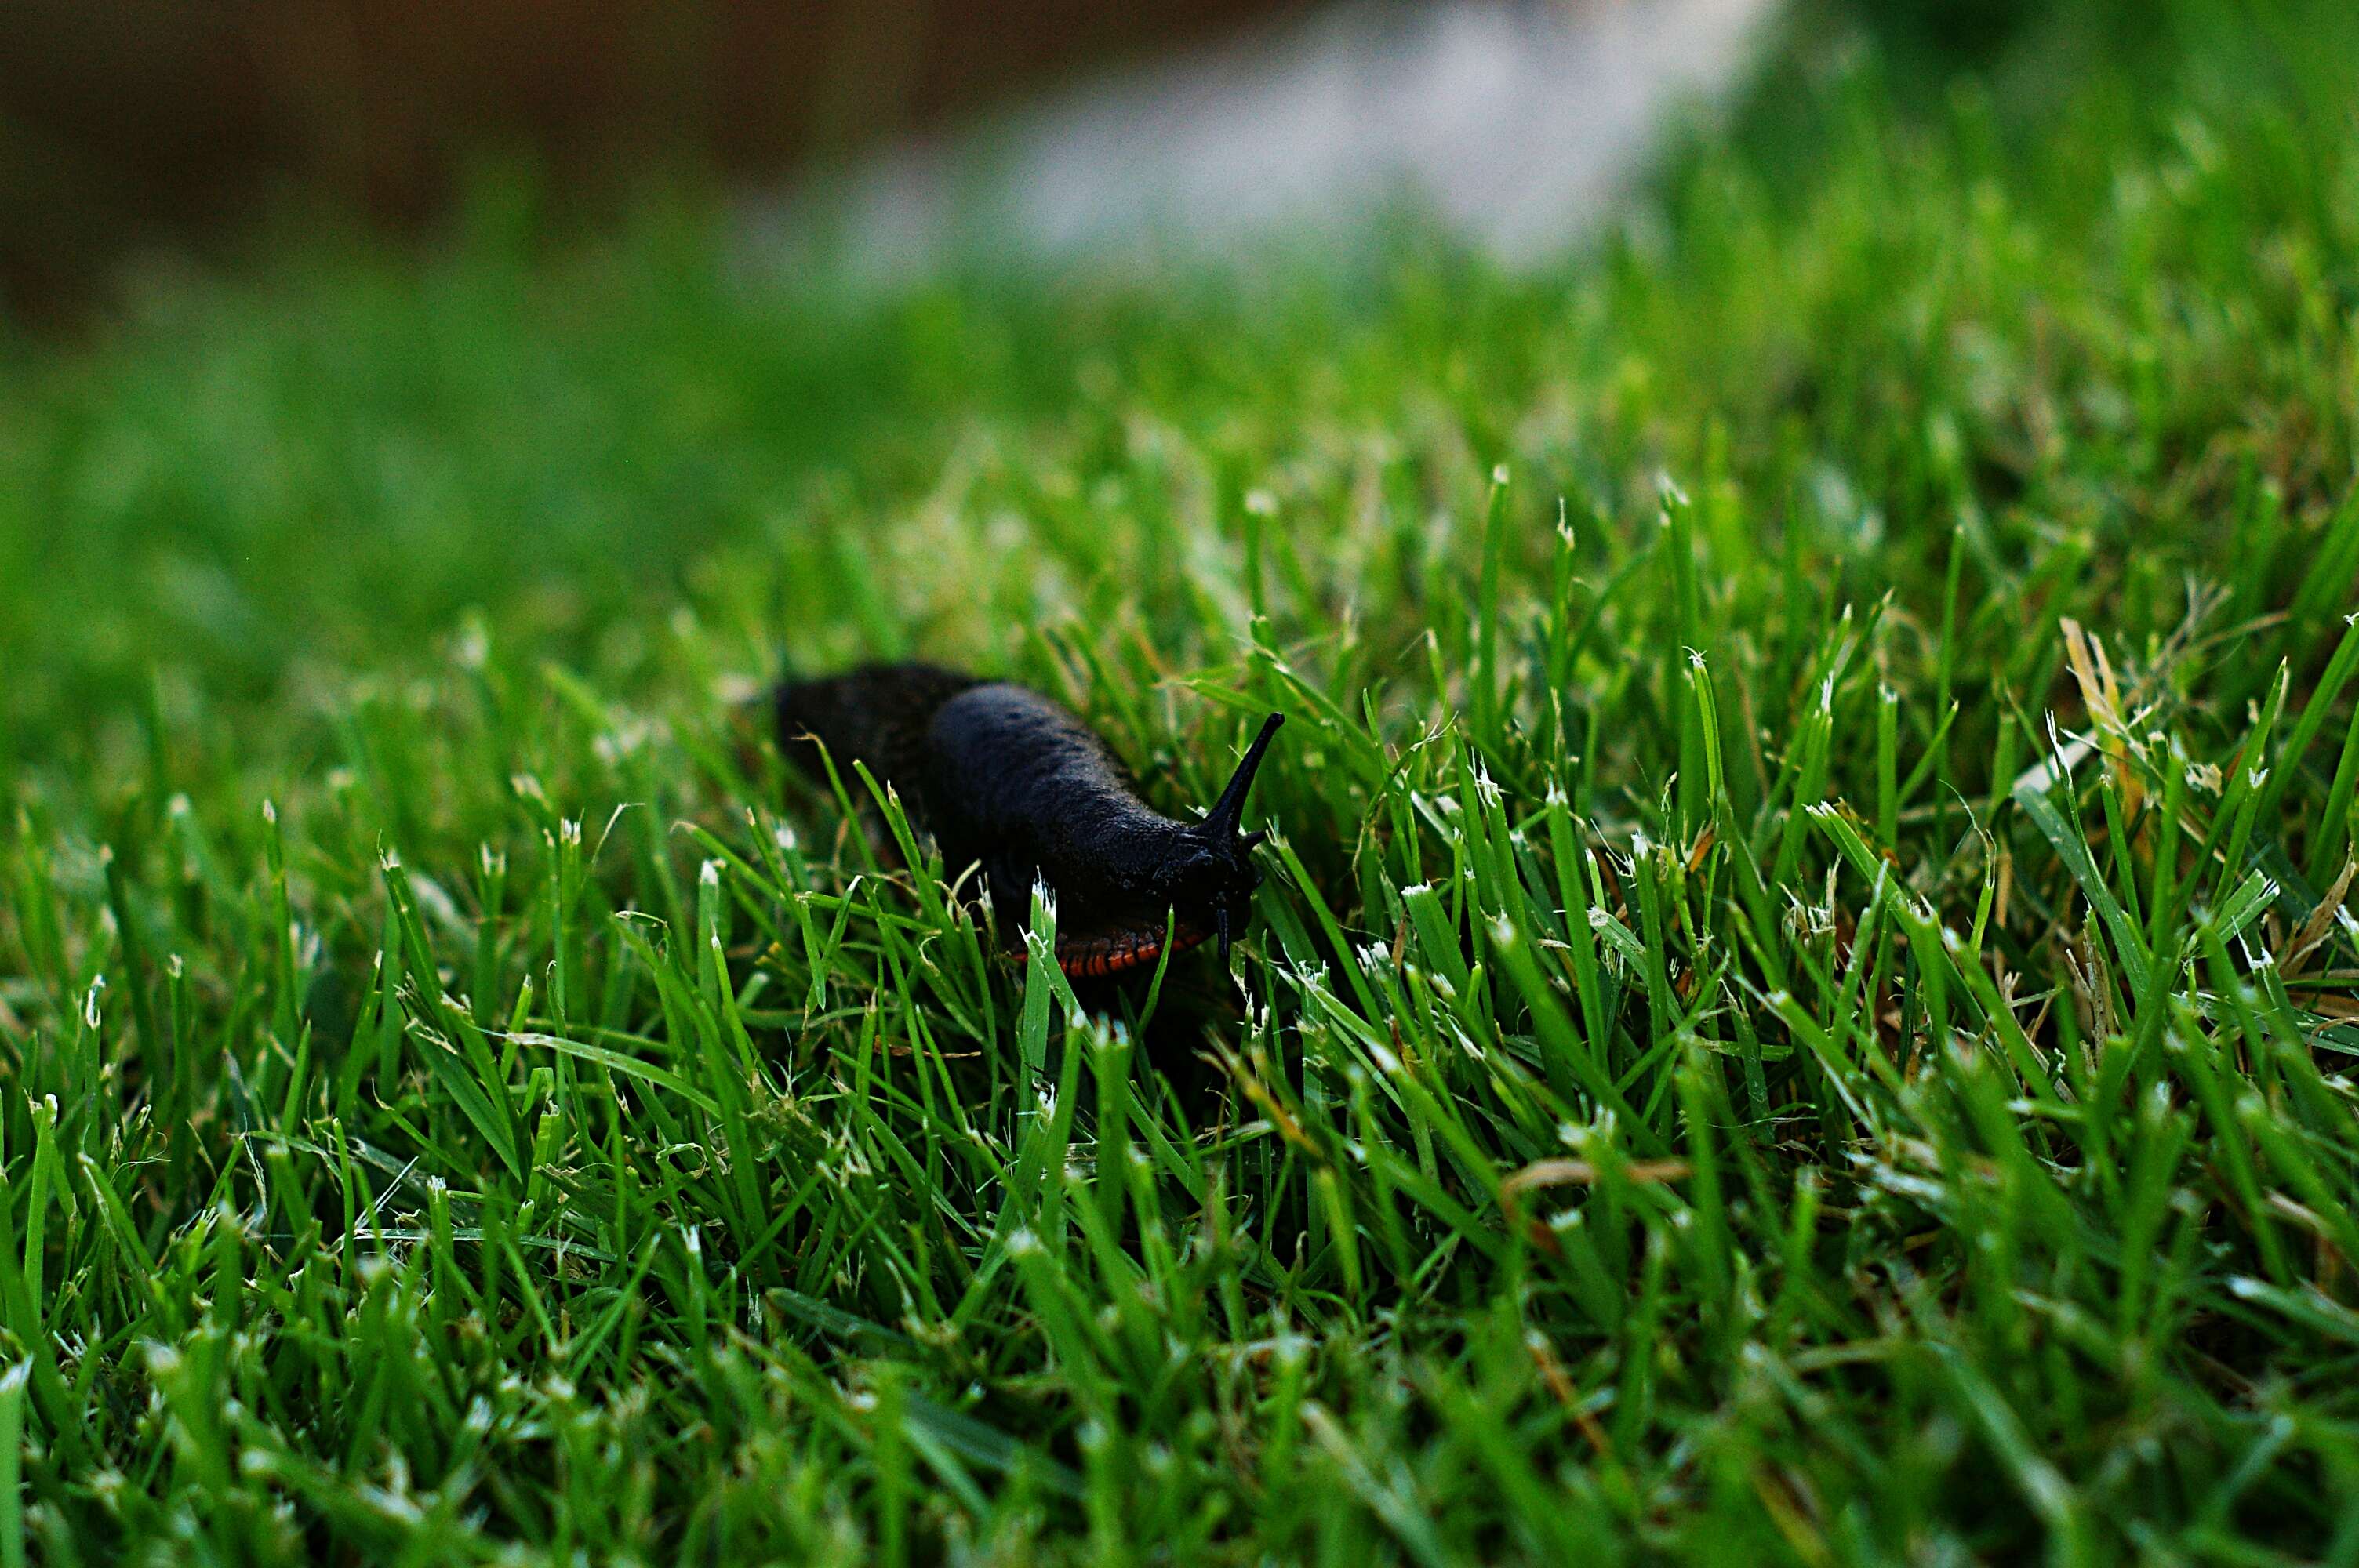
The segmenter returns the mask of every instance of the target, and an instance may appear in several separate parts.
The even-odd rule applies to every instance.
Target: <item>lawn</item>
[[[2359,1562],[2359,928],[2345,913],[2359,770],[2359,13],[2334,0],[2083,0],[1979,60],[1806,6],[1728,117],[1697,126],[1598,242],[1540,273],[1503,273],[1408,221],[1362,251],[1048,279],[992,269],[891,290],[762,265],[704,201],[650,200],[618,234],[568,234],[526,184],[494,179],[423,254],[291,225],[234,275],[151,268],[80,334],[0,346],[0,1563],[437,1562]],[[788,773],[744,706],[776,674],[915,654],[1030,681],[1097,724],[1172,813],[1208,803],[1263,714],[1288,715],[1248,818],[1274,828],[1256,920],[1223,971],[1208,949],[1087,1007],[881,838]]]

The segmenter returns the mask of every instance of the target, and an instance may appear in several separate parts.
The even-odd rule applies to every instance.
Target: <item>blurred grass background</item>
[[[1424,343],[1447,340],[1439,297],[1467,289],[1502,325],[1451,350],[1499,357],[1504,406],[1606,350],[1593,330],[1564,363],[1563,299],[1654,254],[1647,230],[1533,276],[1504,275],[1407,220],[1390,239],[1312,262],[1278,245],[1227,267],[1054,277],[973,269],[882,291],[765,259],[737,240],[719,145],[688,157],[705,173],[603,194],[560,124],[532,119],[533,91],[485,84],[514,135],[434,111],[433,196],[406,212],[425,229],[372,225],[364,189],[289,151],[248,171],[288,183],[284,205],[241,226],[227,208],[202,214],[245,269],[126,248],[120,271],[41,244],[41,222],[0,232],[67,262],[94,315],[62,331],[66,353],[43,352],[37,313],[0,381],[0,568],[43,589],[1,602],[0,756],[53,752],[97,733],[65,719],[133,711],[156,666],[200,675],[216,696],[266,698],[316,666],[364,663],[487,605],[569,657],[652,599],[686,593],[720,543],[760,537],[784,552],[790,579],[827,571],[836,538],[872,531],[854,497],[918,485],[978,426],[1010,430],[1087,413],[1111,369],[1154,364],[1163,415],[1180,420],[1228,408],[1247,363],[1263,384],[1397,403],[1404,311]],[[2085,0],[2022,38],[2039,8],[1992,0],[1800,8],[1787,22],[1794,43],[1740,99],[1729,139],[1708,165],[1692,150],[1635,222],[1671,223],[1675,259],[1769,238],[1817,189],[1805,175],[1914,121],[1964,125],[2058,234],[2082,232],[2103,164],[2154,139],[2138,61],[2200,59],[2218,14]],[[1595,464],[1691,461],[1701,408],[1772,410],[1808,395],[1816,355],[1764,319],[1734,323],[1724,354],[1686,334],[1647,350],[1669,406],[1619,431]],[[1750,232],[1688,232],[1679,207],[1706,173],[1748,190]],[[263,27],[234,7],[211,22],[115,20],[177,71],[218,66],[176,27]],[[604,173],[651,175],[671,153],[607,107]],[[163,165],[209,139],[141,133],[122,179],[207,182]],[[1904,119],[1852,124],[1821,107],[1831,70],[1879,106],[1887,96]],[[60,23],[27,60],[66,78],[102,47]],[[490,72],[510,55],[453,48],[415,68]],[[375,60],[389,94],[433,103],[395,51]],[[817,601],[779,605],[781,634],[836,618]],[[561,32],[573,19],[561,5],[511,23]],[[171,232],[109,223],[110,245]],[[2070,106],[2072,135],[2056,140],[2051,117]],[[872,642],[924,640],[875,626]]]

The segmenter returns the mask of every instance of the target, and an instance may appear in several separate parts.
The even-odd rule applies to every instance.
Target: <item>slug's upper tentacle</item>
[[[1223,790],[1206,816],[1202,827],[1207,833],[1223,837],[1247,850],[1266,838],[1266,833],[1240,836],[1238,832],[1246,795],[1276,732],[1284,723],[1283,714],[1274,713],[1268,715]]]

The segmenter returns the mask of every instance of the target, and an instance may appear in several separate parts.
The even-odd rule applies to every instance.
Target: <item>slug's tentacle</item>
[[[1174,954],[1217,938],[1224,957],[1260,878],[1249,857],[1266,833],[1239,833],[1245,798],[1283,717],[1267,718],[1212,807],[1199,823],[1176,822],[1147,806],[1113,751],[1070,711],[1038,692],[929,665],[867,666],[825,679],[785,684],[776,697],[780,738],[807,773],[824,782],[820,746],[842,773],[856,760],[897,791],[914,820],[934,837],[954,878],[979,864],[1004,931],[1013,937],[1028,915],[1031,887],[1042,881],[1055,892],[1059,909],[1058,962],[1074,979],[1100,979],[1153,964],[1169,946]]]
[[[1203,826],[1207,831],[1241,843],[1247,849],[1266,836],[1261,833],[1249,836],[1250,842],[1244,842],[1237,833],[1246,796],[1274,736],[1284,721],[1283,714],[1270,713],[1218,799],[1207,814]]]

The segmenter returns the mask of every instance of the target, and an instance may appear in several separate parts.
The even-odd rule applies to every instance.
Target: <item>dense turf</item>
[[[2348,915],[2359,561],[2359,22],[2343,5],[2174,4],[2076,15],[1951,90],[1810,24],[1737,122],[1683,158],[1611,243],[1545,277],[1504,278],[1417,241],[1269,277],[956,286],[881,299],[745,269],[700,219],[647,220],[615,245],[527,257],[489,210],[453,254],[424,265],[306,249],[249,286],[156,281],[102,342],[28,350],[0,375],[0,1562],[1031,1560],[2359,1561],[2359,965]],[[753,677],[908,650],[1031,679],[1099,722],[1170,810],[1208,799],[1265,710],[1292,716],[1255,797],[1276,869],[1229,981],[1205,954],[1090,1011],[808,792],[733,725]]]

